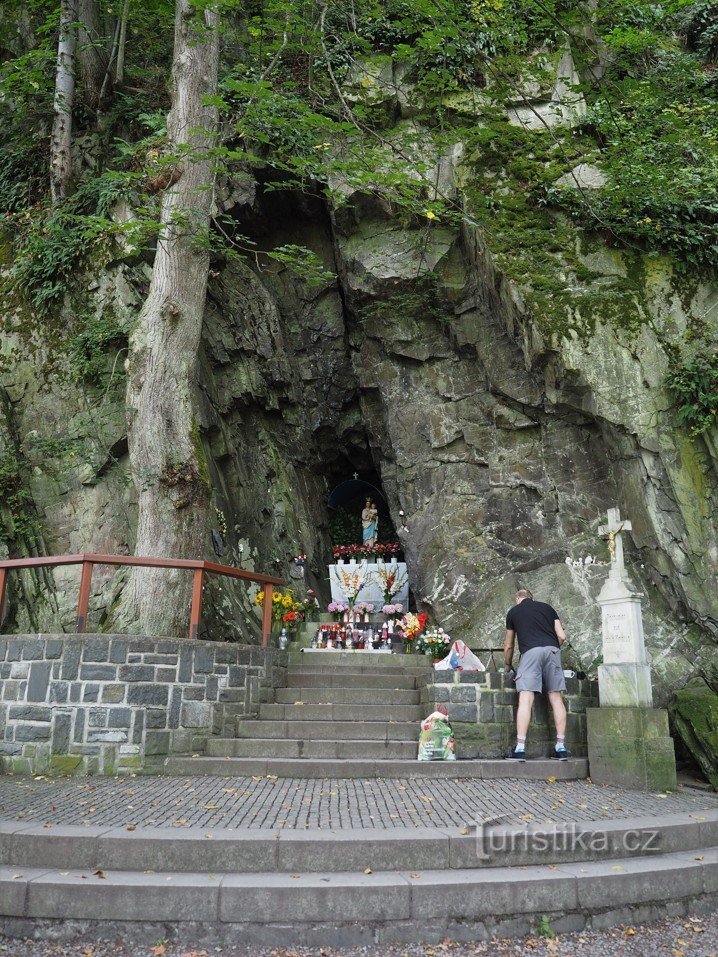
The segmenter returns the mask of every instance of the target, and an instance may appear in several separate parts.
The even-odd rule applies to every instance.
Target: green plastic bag
[[[446,714],[439,711],[435,711],[422,721],[418,751],[418,761],[456,760],[454,736]]]

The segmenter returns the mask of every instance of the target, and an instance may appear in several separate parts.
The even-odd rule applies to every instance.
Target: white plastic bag
[[[446,657],[434,665],[434,670],[453,670],[482,672],[486,670],[485,667],[476,656],[466,645],[462,640],[456,640],[452,645]]]

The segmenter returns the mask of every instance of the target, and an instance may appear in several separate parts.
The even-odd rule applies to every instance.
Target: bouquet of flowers
[[[334,546],[332,549],[332,553],[335,560],[339,559],[360,558],[366,557],[367,552],[363,545],[353,544],[355,545],[344,545]]]
[[[349,610],[349,604],[345,602],[337,602],[331,601],[327,607],[327,612],[332,614],[337,622],[342,619],[343,614]]]
[[[432,628],[420,636],[417,641],[416,646],[417,653],[427,655],[437,659],[443,658],[448,652],[449,647],[451,643],[451,638],[442,628],[434,629]]]
[[[428,620],[428,613],[422,612],[417,615],[410,613],[405,614],[401,620],[401,628],[405,639],[412,649],[414,641],[425,627]]]
[[[373,603],[361,602],[354,606],[354,611],[360,614],[369,614],[373,613],[374,609]]]
[[[337,576],[342,592],[348,603],[351,610],[354,606],[358,595],[366,583],[367,579],[365,570],[360,567],[354,571],[349,571],[342,567],[337,568]]]
[[[375,573],[379,585],[383,591],[383,597],[386,604],[390,603],[394,595],[400,591],[406,582],[407,579],[406,574],[400,576],[398,566],[382,566],[380,565]]]
[[[388,603],[389,604],[384,604],[381,610],[382,614],[389,616],[403,613],[403,605],[399,603],[394,604]]]
[[[308,620],[320,607],[315,590],[308,588],[305,597],[301,601],[301,609],[296,609],[302,611],[305,620]]]
[[[292,589],[287,589],[283,591],[279,590],[274,590],[272,596],[272,621],[277,622],[284,620],[284,616],[290,613],[294,613],[296,617],[292,619],[293,622],[303,620],[304,605],[302,601],[297,600]],[[254,597],[254,603],[260,607],[264,605],[264,590],[260,589]]]

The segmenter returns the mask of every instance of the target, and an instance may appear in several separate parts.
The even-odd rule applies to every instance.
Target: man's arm
[[[564,643],[566,639],[566,635],[561,623],[557,617],[554,622],[554,628],[560,647]]]
[[[514,654],[515,631],[511,629],[506,629],[504,643],[504,660],[506,668],[511,668]]]

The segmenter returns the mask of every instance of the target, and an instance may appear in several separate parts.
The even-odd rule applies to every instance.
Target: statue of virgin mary
[[[376,544],[378,536],[378,511],[373,501],[369,498],[367,498],[362,514],[363,544],[366,547],[372,547]]]

